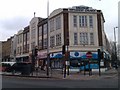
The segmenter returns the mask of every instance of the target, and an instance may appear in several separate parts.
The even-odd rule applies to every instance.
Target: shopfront
[[[71,52],[70,53],[70,66],[71,70],[73,68],[79,68],[79,67],[83,68],[83,66],[81,66],[81,63],[83,63],[87,66],[85,67],[88,67],[88,62],[90,61],[91,62],[90,67],[93,68],[99,68],[98,61],[98,53],[97,52],[93,52],[89,51],[91,53],[91,57],[89,58],[87,54],[88,54],[87,50],[86,52],[77,51],[73,51]]]
[[[51,53],[50,56],[50,64],[52,69],[62,69],[63,67],[64,60],[63,57],[62,52],[58,52],[54,53]]]
[[[41,67],[42,70],[44,70],[45,66],[46,68],[47,56],[47,52],[39,51],[38,50],[38,54],[36,63],[37,65],[35,66],[40,67]]]

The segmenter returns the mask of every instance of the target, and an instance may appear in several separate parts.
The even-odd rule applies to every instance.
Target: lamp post
[[[116,34],[115,29],[119,27],[114,27],[114,41],[115,53],[115,63],[117,60],[117,56],[116,43]]]
[[[49,16],[49,0],[47,0],[47,19],[48,17],[47,22],[47,73],[46,73],[49,78],[49,62],[50,64],[49,59],[49,22],[48,24]]]

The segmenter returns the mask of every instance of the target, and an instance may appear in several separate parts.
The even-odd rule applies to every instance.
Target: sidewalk
[[[86,75],[84,75],[84,72],[79,72],[81,73],[75,72],[70,72],[68,76],[67,74],[65,78],[64,77],[64,73],[63,75],[61,70],[53,70],[49,72],[49,78],[46,74],[48,73],[45,71],[40,70],[39,72],[35,72],[29,75],[30,76],[25,75],[21,75],[21,73],[15,73],[14,75],[11,73],[3,73],[3,75],[12,76],[28,77],[43,78],[57,79],[61,79],[74,80],[87,80],[98,79],[108,77],[113,77],[113,76],[117,77],[118,73],[119,72],[115,69],[114,68],[110,69],[104,72],[101,72],[101,76],[99,76],[99,72],[92,72],[92,74],[93,75],[89,76],[89,72],[86,72]]]
[[[101,72],[101,74],[99,77],[99,72],[92,72],[92,75],[89,76],[89,72],[86,72],[86,75],[84,75],[84,72],[79,73],[77,72],[70,72],[70,74],[68,75],[66,75],[65,79],[64,77],[64,75],[60,73],[53,73],[55,74],[51,76],[54,78],[64,79],[74,80],[85,80],[98,79],[108,77],[117,77],[118,75],[118,71],[116,69],[112,68],[113,69],[110,69],[104,72]]]

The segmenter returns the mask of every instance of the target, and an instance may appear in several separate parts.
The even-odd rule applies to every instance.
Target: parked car
[[[21,72],[22,75],[29,75],[32,71],[32,63],[28,62],[18,62],[20,63],[16,63],[11,67],[13,74],[17,72]]]
[[[11,72],[12,70],[11,66],[12,67],[16,62],[1,62],[2,65],[1,70],[2,68],[2,72]]]

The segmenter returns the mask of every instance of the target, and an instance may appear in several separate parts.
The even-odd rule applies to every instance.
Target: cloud
[[[29,18],[27,17],[28,18],[24,17],[12,17],[14,18],[3,19],[5,20],[0,20],[0,28],[4,29],[5,30],[18,30],[19,28],[19,30],[23,28],[28,25],[29,25]]]
[[[31,19],[32,18],[27,17],[23,17],[17,16],[16,17],[6,18],[2,19],[4,18],[0,19],[0,41],[7,40],[7,38],[11,37],[12,36],[18,32],[20,30],[25,28],[23,27],[27,27],[25,26],[29,25],[29,23]]]

